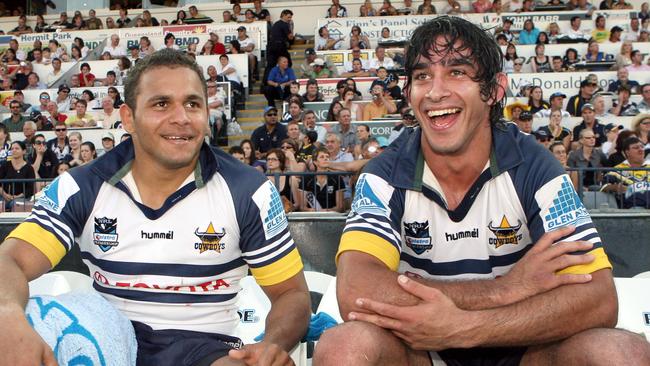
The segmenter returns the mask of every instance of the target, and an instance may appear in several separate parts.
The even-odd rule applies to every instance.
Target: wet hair
[[[129,70],[129,76],[124,83],[125,102],[130,109],[135,112],[136,108],[136,96],[138,95],[141,80],[144,73],[153,69],[161,67],[174,68],[186,68],[196,73],[200,81],[204,80],[202,71],[193,59],[188,57],[182,52],[170,49],[164,49],[156,52],[151,55],[144,58]],[[207,101],[207,86],[203,81],[201,84],[202,94]]]
[[[485,102],[496,95],[500,86],[497,78],[503,67],[503,56],[500,48],[489,33],[470,22],[459,17],[440,16],[421,25],[414,31],[406,49],[405,60],[405,69],[407,77],[404,89],[410,91],[413,74],[421,56],[429,60],[432,56],[444,57],[449,56],[467,58],[476,66],[476,75],[471,79],[479,83],[481,99]],[[497,123],[502,117],[502,112],[506,99],[505,97],[491,105],[489,117],[491,123]],[[442,37],[446,40],[440,45],[435,42],[438,37]]]

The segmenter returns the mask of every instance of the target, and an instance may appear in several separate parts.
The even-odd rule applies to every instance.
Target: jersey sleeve
[[[288,223],[280,196],[276,188],[268,179],[264,181],[249,199],[248,206],[240,219],[241,247],[243,258],[249,266],[252,274],[260,286],[267,286],[280,283],[292,277],[301,271],[303,267],[302,260],[289,231]]]
[[[539,209],[538,213],[533,216],[529,224],[531,239],[535,242],[545,233],[570,225],[575,227],[574,232],[558,241],[590,241],[593,245],[592,250],[586,251],[594,256],[594,261],[588,264],[568,267],[558,273],[565,273],[584,274],[594,272],[601,269],[612,267],[604,250],[601,239],[587,210],[582,203],[567,174],[562,174],[550,180],[537,190],[534,196],[536,205]],[[585,252],[576,252],[572,254],[582,254]]]
[[[37,199],[34,207],[29,217],[9,234],[7,238],[15,238],[28,242],[44,254],[49,260],[54,267],[72,247],[75,242],[75,237],[79,237],[86,221],[83,213],[88,204],[93,205],[92,201],[84,200],[77,182],[70,173],[65,173],[54,180],[45,188],[42,195]]]
[[[399,264],[401,249],[401,241],[400,222],[403,211],[403,195],[379,176],[369,173],[362,173],[357,183],[354,200],[351,207],[341,239],[336,257],[337,261],[341,253],[352,250],[366,253],[375,257],[381,261],[392,270],[397,270]]]

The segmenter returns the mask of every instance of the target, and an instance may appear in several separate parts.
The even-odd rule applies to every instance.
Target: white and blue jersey
[[[581,202],[564,170],[551,154],[532,137],[519,131],[513,124],[492,127],[493,145],[486,167],[456,209],[448,210],[440,184],[425,162],[420,146],[421,130],[405,133],[389,148],[367,165],[357,184],[355,196],[337,254],[350,250],[365,252],[379,259],[394,271],[414,273],[425,278],[443,280],[490,279],[507,273],[544,233],[568,225],[575,225],[576,231],[561,240],[586,240],[595,244],[590,252],[597,258],[590,264],[570,267],[562,271],[569,273],[590,273],[603,268],[611,268],[598,234],[587,211]]]
[[[142,204],[130,169],[134,155],[132,142],[127,140],[89,165],[74,169],[53,181],[36,204],[30,216],[9,235],[32,244],[48,257],[53,266],[77,243],[80,247],[82,257],[94,279],[94,288],[130,319],[144,323],[155,329],[179,329],[214,333],[231,334],[239,319],[236,305],[240,279],[247,275],[249,268],[260,285],[267,286],[282,282],[297,274],[302,268],[301,259],[289,232],[280,196],[272,183],[254,169],[241,163],[218,149],[213,150],[204,143],[196,169],[159,209],[152,209]]]

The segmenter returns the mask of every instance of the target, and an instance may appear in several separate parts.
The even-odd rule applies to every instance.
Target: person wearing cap
[[[325,61],[321,58],[316,58],[310,65],[312,69],[311,71],[304,75],[306,78],[313,79],[329,78],[333,77],[332,73],[326,66]]]
[[[12,114],[1,122],[6,126],[8,132],[22,132],[23,127],[28,118],[23,116],[20,102],[16,100],[12,100],[9,104],[10,112]]]
[[[263,88],[266,99],[269,106],[274,106],[275,100],[278,99],[285,99],[289,94],[289,86],[292,81],[297,80],[293,70],[289,65],[289,59],[284,56],[280,56],[277,61],[277,65],[271,69],[268,75],[267,85]]]
[[[67,84],[62,84],[58,86],[57,96],[55,100],[54,100],[57,104],[57,108],[60,113],[66,113],[70,108],[70,103],[71,99],[69,94],[71,89]]]
[[[604,185],[600,191],[612,193],[616,195],[620,208],[631,208],[635,207],[644,208],[650,208],[650,166],[650,161],[645,159],[644,148],[643,142],[635,135],[624,140],[621,149],[626,159],[624,162],[614,166],[614,170],[607,172],[603,178]],[[628,169],[630,168],[640,168],[644,170],[615,170],[618,169]]]
[[[275,106],[267,106],[264,110],[264,124],[254,130],[251,136],[251,140],[255,151],[259,153],[261,158],[263,159],[268,151],[274,148],[280,148],[282,141],[288,137],[288,132],[286,127],[279,123],[278,111]]]
[[[643,57],[644,57],[643,53],[639,50],[633,50],[631,54],[631,58],[632,64],[627,66],[626,65],[627,70],[631,72],[644,71],[650,71],[650,65],[644,64],[643,63]]]
[[[237,29],[237,40],[240,45],[240,50],[248,55],[249,63],[249,73],[255,80],[259,80],[258,67],[258,62],[257,58],[253,53],[256,46],[255,41],[251,37],[247,35],[247,30],[245,26],[239,26]]]
[[[616,93],[622,85],[629,89],[631,93],[635,94],[641,92],[638,89],[640,85],[637,81],[629,79],[629,72],[627,68],[622,67],[617,70],[617,80],[609,84],[608,88],[608,92]]]
[[[539,129],[535,131],[534,130],[533,134],[537,142],[541,144],[543,146],[548,149],[553,141],[553,137],[549,135],[546,131],[542,129]]]
[[[387,93],[386,85],[380,82],[373,82],[370,92],[372,97],[372,101],[366,104],[363,108],[363,120],[368,121],[377,118],[381,118],[388,114],[396,113],[397,109],[395,103]]]
[[[625,86],[620,86],[617,92],[618,96],[617,100],[613,102],[613,106],[610,110],[610,113],[615,116],[634,116],[640,113],[637,104],[630,100],[630,89]]]
[[[89,127],[96,126],[97,124],[93,116],[93,115],[86,113],[87,109],[87,102],[83,99],[77,100],[75,108],[76,112],[74,115],[70,116],[66,119],[65,124],[70,127]]]
[[[50,101],[50,96],[48,92],[41,92],[39,96],[39,104],[37,105],[33,105],[25,112],[30,113],[31,113],[35,111],[41,112],[43,113],[47,111],[47,107]]]
[[[624,129],[624,125],[616,125],[613,123],[609,123],[604,126],[604,130],[606,135],[607,141],[604,142],[601,147],[601,151],[607,156],[614,151],[613,147],[615,146],[616,142],[618,136],[620,131]]]
[[[375,53],[373,58],[370,62],[369,67],[369,71],[374,74],[376,74],[379,67],[383,67],[389,70],[394,68],[395,64],[392,58],[386,56],[386,49],[382,46],[377,46],[375,49]]]
[[[542,109],[535,113],[534,116],[536,118],[549,118],[553,110],[557,110],[561,112],[561,116],[563,120],[570,118],[572,116],[568,112],[563,109],[564,100],[567,96],[561,92],[554,92],[549,99],[549,109]]]
[[[115,140],[114,135],[110,132],[105,132],[102,136],[102,149],[98,150],[97,153],[98,157],[101,156],[110,151],[115,147]]]
[[[595,139],[595,147],[600,147],[606,140],[606,136],[604,132],[604,125],[601,124],[596,117],[595,107],[589,103],[583,105],[581,113],[583,120],[582,122],[574,127],[573,132],[572,150],[577,149],[581,144],[580,134],[582,130],[587,129],[591,130],[593,132]]]
[[[529,111],[522,111],[517,119],[512,121],[519,127],[519,130],[528,134],[531,134],[532,132],[533,114]]]
[[[623,30],[620,26],[615,26],[610,29],[610,35],[608,41],[611,43],[616,43],[621,42],[621,37]]]
[[[314,48],[307,48],[305,51],[305,57],[304,61],[297,66],[296,70],[300,78],[308,78],[308,74],[312,73],[313,69],[312,63],[314,62],[317,57]]]
[[[579,93],[573,96],[568,100],[566,110],[573,116],[580,116],[582,112],[582,108],[592,97],[594,93],[597,86],[591,82],[587,79],[581,81],[580,86]]]

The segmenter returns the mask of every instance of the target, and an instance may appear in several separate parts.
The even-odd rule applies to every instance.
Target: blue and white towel
[[[39,296],[31,297],[26,308],[26,315],[29,322],[51,348],[60,366],[77,365],[91,366],[135,365],[137,353],[137,344],[134,331],[130,321],[104,299],[101,295],[91,292],[76,293],[72,292],[57,296]]]

